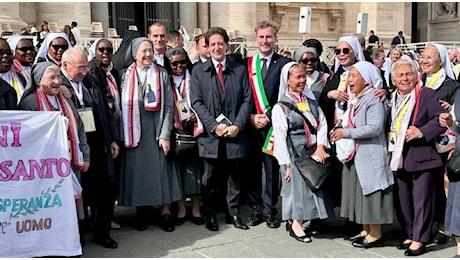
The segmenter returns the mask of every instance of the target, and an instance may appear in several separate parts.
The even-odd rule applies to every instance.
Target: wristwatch
[[[421,130],[419,128],[419,133],[418,137],[419,139],[423,138],[423,134]]]

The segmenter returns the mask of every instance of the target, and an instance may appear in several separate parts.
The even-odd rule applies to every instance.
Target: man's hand
[[[232,125],[228,127],[227,128],[224,132],[224,137],[228,137],[232,138],[237,137],[235,136],[239,133],[239,129],[238,126],[234,125]]]
[[[217,126],[215,130],[216,135],[220,137],[224,136],[224,134],[228,126],[224,124],[221,124],[217,125]]]
[[[255,128],[260,129],[264,127],[268,124],[269,120],[267,116],[264,114],[252,114],[251,113],[250,118],[251,123]]]
[[[112,158],[116,158],[119,154],[119,147],[115,141],[111,143],[111,152]]]
[[[453,125],[453,121],[452,117],[450,113],[441,113],[439,116],[439,124],[443,127],[451,127]]]

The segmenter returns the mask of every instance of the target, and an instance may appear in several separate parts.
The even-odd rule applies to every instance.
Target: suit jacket
[[[219,158],[218,150],[219,142],[222,141],[226,143],[227,159],[241,158],[247,155],[247,134],[245,130],[246,124],[250,114],[250,108],[252,105],[252,95],[247,72],[244,65],[226,60],[226,68],[223,72],[225,91],[222,91],[218,82],[217,73],[210,58],[206,63],[196,63],[192,75],[190,92],[191,103],[194,110],[202,122],[204,127],[204,131],[198,138],[200,156],[206,158]],[[220,114],[224,114],[233,124],[239,127],[240,131],[235,138],[218,138],[214,131],[218,124],[216,119]]]
[[[418,139],[405,143],[403,151],[404,164],[403,165],[404,169],[409,172],[419,171],[432,169],[443,166],[443,163],[439,154],[435,148],[435,137],[436,137],[448,129],[439,125],[439,114],[449,112],[440,106],[437,94],[433,90],[426,88],[422,88],[421,90],[418,110],[414,125],[422,131],[423,135],[422,139]],[[410,122],[412,122],[414,114],[413,112]]]
[[[391,44],[389,45],[396,45],[401,44],[400,41],[399,37],[397,36],[395,36],[392,40]],[[403,43],[402,41],[402,44],[406,44],[406,41],[404,35],[402,38]]]

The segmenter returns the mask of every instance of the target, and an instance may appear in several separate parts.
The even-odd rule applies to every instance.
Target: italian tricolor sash
[[[248,70],[250,83],[258,115],[259,114],[265,114],[271,107],[266,96],[262,78],[260,57],[259,54],[248,58]],[[274,141],[273,130],[274,129],[270,128],[263,146],[262,151],[270,155],[273,155],[273,145]]]

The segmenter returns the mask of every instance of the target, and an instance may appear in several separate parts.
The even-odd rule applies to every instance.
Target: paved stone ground
[[[188,221],[183,225],[176,227],[176,231],[169,233],[164,231],[154,223],[145,231],[139,232],[132,227],[134,220],[135,208],[117,207],[115,218],[117,222],[121,224],[121,229],[112,231],[112,236],[119,244],[119,249],[106,249],[94,243],[88,233],[86,237],[87,244],[83,249],[84,253],[82,257],[95,258],[103,257],[108,258],[142,258],[146,257],[193,258],[325,258],[405,258],[403,251],[396,249],[395,245],[404,238],[398,223],[383,226],[383,233],[385,240],[385,247],[380,248],[364,249],[355,248],[342,236],[345,220],[338,218],[322,222],[322,229],[319,235],[313,238],[313,243],[303,244],[293,239],[285,230],[284,222],[279,229],[270,229],[263,223],[246,231],[236,229],[232,226],[224,223],[225,213],[218,214],[218,218],[220,230],[212,233],[203,226],[198,226]],[[427,253],[419,257],[426,258],[450,258],[456,253],[455,243],[452,238],[446,245],[430,244],[427,248]],[[241,210],[242,219],[246,220],[250,214],[249,208],[245,206]]]

